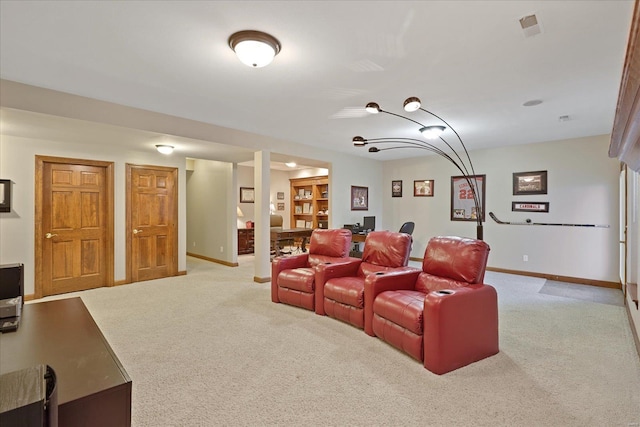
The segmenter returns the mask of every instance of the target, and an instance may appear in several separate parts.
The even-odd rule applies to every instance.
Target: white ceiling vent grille
[[[541,33],[542,32],[541,27],[535,14],[533,14],[521,18],[519,21],[525,37],[531,37]]]

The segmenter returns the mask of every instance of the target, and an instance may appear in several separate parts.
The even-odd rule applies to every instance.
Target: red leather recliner
[[[342,229],[317,229],[312,232],[308,252],[302,254],[285,257],[277,257],[272,262],[271,287],[272,302],[281,302],[311,310],[315,310],[315,276],[314,265],[340,262],[348,260],[352,234],[350,230]]]
[[[389,272],[407,269],[417,270],[407,266],[410,254],[411,238],[409,234],[386,231],[373,231],[366,236],[362,259],[355,259],[348,263],[332,265],[319,265],[315,268],[317,272],[316,305],[316,314],[324,314],[343,321],[362,329],[364,325],[365,291],[365,278],[369,275],[383,275]]]
[[[486,243],[479,240],[456,237],[434,237],[429,242],[426,249],[421,272],[401,272],[377,277],[372,275],[365,284],[365,333],[376,336],[424,363],[425,368],[437,374],[445,373],[498,353],[498,321],[497,294],[494,288],[483,283],[487,260],[490,249]]]

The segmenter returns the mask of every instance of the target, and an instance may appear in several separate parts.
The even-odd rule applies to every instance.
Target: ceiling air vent
[[[521,18],[519,21],[525,37],[531,37],[541,33],[541,28],[537,18],[535,14],[533,14]]]

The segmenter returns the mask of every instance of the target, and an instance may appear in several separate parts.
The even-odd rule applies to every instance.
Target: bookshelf
[[[290,179],[291,189],[291,228],[328,228],[329,218],[329,188],[327,176],[317,176],[314,177]]]

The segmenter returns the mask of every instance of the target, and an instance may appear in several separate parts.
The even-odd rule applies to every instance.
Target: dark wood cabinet
[[[131,425],[131,403],[132,381],[79,297],[23,305],[19,328],[15,331],[0,334],[0,375],[39,365],[49,365],[57,376],[58,426],[127,427]]]
[[[238,229],[238,254],[249,254],[254,253],[254,229]]]

